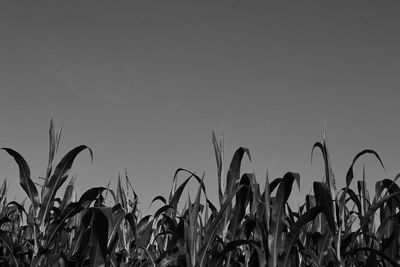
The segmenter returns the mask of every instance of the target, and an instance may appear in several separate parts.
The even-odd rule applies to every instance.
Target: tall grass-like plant
[[[88,150],[93,159],[92,150],[84,145],[77,146],[66,154],[58,163],[54,163],[63,127],[56,132],[51,120],[49,135],[49,158],[45,175],[40,189],[32,178],[28,164],[20,154],[11,148],[3,148],[17,163],[20,175],[20,184],[28,198],[28,209],[24,202],[7,201],[7,183],[5,179],[0,188],[0,266],[158,266],[261,266],[399,266],[400,187],[396,183],[400,175],[390,179],[382,179],[376,183],[374,196],[367,189],[365,167],[361,177],[354,177],[355,164],[362,156],[373,155],[383,167],[382,159],[374,150],[366,149],[355,155],[344,178],[346,186],[338,191],[332,169],[325,133],[323,140],[312,145],[311,159],[316,149],[320,151],[323,159],[324,177],[323,181],[314,181],[312,190],[305,197],[304,204],[295,210],[288,204],[294,182],[300,187],[300,174],[292,172],[284,173],[282,177],[272,179],[266,174],[264,187],[260,187],[255,174],[242,172],[243,157],[247,157],[251,161],[250,151],[242,146],[236,150],[227,170],[225,170],[223,140],[218,140],[212,133],[212,142],[217,165],[218,205],[214,205],[210,200],[204,183],[205,175],[200,176],[189,170],[181,168],[174,173],[169,197],[155,196],[151,205],[159,205],[153,215],[142,216],[138,206],[140,202],[126,171],[117,177],[115,191],[109,186],[91,188],[78,197],[74,188],[75,177],[70,177],[69,173],[75,159],[83,150]],[[198,185],[197,191],[185,198],[187,187],[191,181]]]

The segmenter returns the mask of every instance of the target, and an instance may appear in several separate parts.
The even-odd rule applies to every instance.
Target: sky
[[[339,188],[344,185],[345,175],[354,156],[363,149],[373,149],[383,158],[384,171],[372,156],[364,156],[355,166],[356,180],[360,177],[365,164],[368,185],[372,191],[378,179],[394,177],[400,170],[400,112],[398,107],[400,78],[400,4],[396,2],[362,1],[234,2],[176,2],[98,1],[94,2],[72,1],[59,2],[49,1],[22,2],[2,0],[0,9],[0,146],[13,148],[24,156],[31,168],[33,180],[44,175],[47,167],[49,122],[52,117],[57,125],[64,125],[58,159],[76,146],[84,144],[92,148],[94,153],[93,164],[87,151],[82,152],[75,161],[71,174],[77,174],[76,186],[80,194],[93,186],[106,186],[110,178],[115,189],[117,175],[126,169],[145,214],[152,198],[158,195],[168,196],[176,168],[184,168],[203,175],[209,197],[217,204],[217,172],[211,136],[213,131],[224,135],[226,172],[235,150],[241,146],[250,148],[252,161],[243,160],[243,172],[255,172],[258,181],[263,186],[267,169],[271,180],[289,171],[301,173],[301,191],[293,190],[291,202],[302,204],[314,181],[323,180],[323,166],[320,152],[315,153],[312,165],[310,161],[311,148],[316,141],[322,141],[325,122],[333,169]],[[25,196],[19,185],[19,175],[16,163],[3,151],[0,155],[0,182],[6,177],[10,187],[8,199],[24,200]]]

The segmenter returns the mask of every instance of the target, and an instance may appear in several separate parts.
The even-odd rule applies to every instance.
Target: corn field
[[[344,188],[337,190],[325,139],[313,145],[311,157],[322,157],[324,164],[324,180],[313,182],[312,193],[306,195],[303,204],[293,211],[288,202],[293,186],[300,185],[300,174],[289,172],[271,181],[265,176],[265,186],[261,187],[253,173],[241,173],[241,162],[244,157],[250,157],[250,151],[242,146],[236,150],[227,169],[224,165],[223,140],[212,136],[217,168],[218,203],[212,203],[208,197],[203,178],[186,169],[177,169],[168,196],[155,196],[151,204],[159,207],[153,215],[142,216],[138,207],[138,198],[127,174],[119,176],[115,191],[108,186],[91,188],[78,197],[75,193],[74,178],[68,175],[77,155],[86,150],[93,156],[90,148],[84,145],[77,146],[66,154],[58,163],[54,162],[60,140],[62,129],[55,130],[51,120],[49,134],[49,157],[45,176],[36,185],[31,178],[30,169],[22,155],[10,148],[1,149],[13,158],[19,169],[20,185],[26,194],[28,203],[7,202],[7,183],[4,179],[0,192],[0,266],[193,266],[261,266],[399,266],[400,189],[396,182],[397,178],[379,180],[375,186],[375,193],[372,197],[367,189],[365,176],[354,178],[353,167],[357,160],[367,154],[373,155],[383,167],[379,154],[372,150],[364,150],[357,154],[349,165]],[[192,180],[199,185],[194,199],[181,200],[188,182]],[[186,177],[178,184],[178,175]]]

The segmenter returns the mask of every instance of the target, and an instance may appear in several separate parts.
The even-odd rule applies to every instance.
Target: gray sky
[[[13,148],[22,154],[30,164],[33,177],[43,176],[47,165],[49,119],[53,117],[58,124],[65,122],[59,157],[77,145],[86,144],[94,150],[93,166],[87,152],[82,153],[75,162],[73,172],[78,174],[77,185],[80,193],[94,186],[105,186],[110,178],[114,178],[126,168],[146,212],[149,201],[158,194],[168,195],[175,169],[183,167],[204,175],[210,198],[216,200],[216,166],[211,140],[211,130],[225,134],[225,162],[227,166],[235,150],[240,146],[249,147],[254,164],[244,161],[245,171],[254,169],[258,180],[264,185],[266,168],[271,179],[282,176],[286,171],[300,172],[303,192],[292,196],[302,196],[309,191],[314,180],[320,180],[323,174],[320,153],[316,154],[313,165],[309,164],[312,144],[322,139],[324,121],[326,121],[332,162],[338,185],[342,187],[345,174],[355,154],[368,147],[380,153],[386,167],[386,172],[379,168],[375,159],[366,156],[357,164],[355,174],[360,176],[362,164],[366,164],[367,178],[371,189],[378,178],[393,178],[399,170],[400,113],[398,108],[400,77],[400,5],[396,2],[360,1],[344,2],[296,1],[291,3],[185,2],[84,2],[4,2],[0,2],[0,146]],[[1,180],[6,176],[10,182],[10,198],[23,199],[16,165],[4,151],[0,156]]]

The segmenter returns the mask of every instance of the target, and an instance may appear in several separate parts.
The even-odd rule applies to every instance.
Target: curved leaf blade
[[[43,231],[46,220],[47,221],[49,213],[54,204],[54,199],[58,190],[67,179],[71,168],[74,161],[77,155],[82,151],[86,149],[90,151],[91,158],[93,161],[93,154],[92,150],[88,147],[84,145],[80,145],[69,152],[65,155],[56,167],[54,173],[47,184],[44,189],[44,196],[42,206],[39,212],[38,218],[40,223],[41,228]]]
[[[12,149],[8,148],[1,148],[4,150],[14,158],[19,168],[20,174],[20,184],[32,202],[32,204],[35,209],[35,211],[38,207],[40,202],[38,192],[30,176],[30,169],[27,163],[23,157],[17,152]]]
[[[288,266],[288,263],[291,249],[302,227],[309,222],[313,220],[318,214],[322,212],[324,207],[322,206],[317,206],[310,209],[299,218],[296,222],[291,228],[290,232],[285,241],[285,250],[283,258],[282,264],[276,265],[274,266]]]

